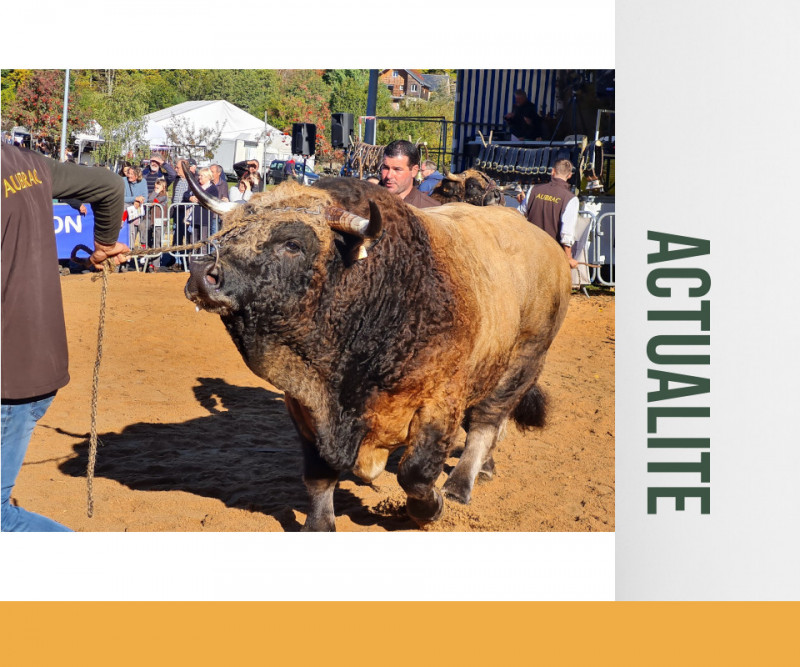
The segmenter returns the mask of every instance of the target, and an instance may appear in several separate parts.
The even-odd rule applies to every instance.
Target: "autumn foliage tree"
[[[22,81],[16,90],[15,99],[3,112],[3,116],[17,125],[26,127],[34,137],[48,139],[55,144],[61,135],[63,106],[65,70],[35,70],[32,75]],[[85,110],[80,109],[70,94],[67,116],[67,134],[84,130],[90,119]]]
[[[326,156],[331,155],[330,132],[331,111],[329,104],[330,89],[322,78],[320,70],[281,70],[281,87],[274,90],[266,101],[266,109],[269,124],[287,133],[291,133],[293,123],[312,123],[316,125],[316,154]]]

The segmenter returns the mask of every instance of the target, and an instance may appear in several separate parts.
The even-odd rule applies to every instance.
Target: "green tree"
[[[17,86],[13,102],[3,109],[3,116],[12,124],[25,126],[33,136],[49,139],[53,144],[58,143],[62,129],[62,120],[65,74],[65,70],[35,70]],[[74,96],[70,95],[67,110],[67,129],[68,135],[76,131],[81,131],[86,127],[89,117],[75,101]]]
[[[329,103],[331,111],[335,113],[349,113],[357,117],[366,113],[369,81],[369,70],[345,69],[347,70],[326,70],[323,79],[331,88]]]
[[[103,75],[96,77],[96,71],[83,73],[83,77],[79,82],[81,93],[79,103],[87,109],[102,128],[103,143],[99,145],[95,152],[96,159],[111,164],[115,164],[124,157],[130,161],[137,161],[146,158],[149,153],[149,145],[145,138],[146,124],[144,117],[149,111],[149,91],[146,80],[123,71],[117,71],[111,76],[106,69]]]
[[[262,117],[267,105],[267,100],[271,93],[277,93],[279,86],[279,78],[275,70],[245,70],[207,70],[200,76],[201,84],[197,90],[197,95],[191,99],[220,100],[225,100],[255,116]]]
[[[3,110],[2,119],[2,123],[3,129],[9,130],[14,126],[14,122],[7,116],[7,109],[16,101],[16,92],[19,85],[32,76],[34,70],[18,69],[1,70],[0,79],[0,106]]]

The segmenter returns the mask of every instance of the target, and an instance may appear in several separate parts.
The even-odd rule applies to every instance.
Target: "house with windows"
[[[400,101],[406,98],[416,98],[427,101],[430,97],[431,87],[429,83],[425,81],[425,76],[419,70],[405,69],[386,69],[379,72],[379,85],[385,85],[389,90],[394,104],[399,104]]]

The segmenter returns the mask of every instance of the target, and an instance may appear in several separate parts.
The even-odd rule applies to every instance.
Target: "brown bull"
[[[500,428],[510,416],[522,426],[542,425],[544,402],[536,383],[549,347],[565,316],[570,289],[569,271],[560,247],[546,234],[523,220],[515,210],[455,204],[422,211],[407,205],[383,188],[351,179],[323,179],[313,188],[287,183],[242,205],[222,204],[191,183],[201,202],[225,216],[218,256],[193,263],[185,295],[199,306],[219,315],[248,366],[260,377],[286,392],[286,404],[304,451],[304,479],[311,498],[305,530],[334,530],[333,492],[340,473],[349,469],[368,482],[383,472],[390,452],[405,447],[396,478],[407,494],[407,513],[421,525],[439,518],[444,500],[435,484],[462,423],[468,432],[465,450],[442,490],[450,497],[467,504],[477,475],[483,470],[490,477],[494,469],[492,454]]]
[[[431,193],[431,197],[443,204],[458,202],[468,203],[477,206],[484,206],[503,205],[503,193],[506,188],[502,186],[497,186],[494,180],[481,171],[472,168],[458,174],[447,173]]]

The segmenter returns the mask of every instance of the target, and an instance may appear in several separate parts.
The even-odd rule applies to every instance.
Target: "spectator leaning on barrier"
[[[139,225],[144,213],[143,205],[146,201],[148,196],[147,185],[143,179],[140,167],[130,166],[127,172],[125,191],[124,202],[128,208],[126,211],[129,228],[129,243],[132,247],[135,243]],[[132,214],[131,211],[135,209],[138,213]]]
[[[180,158],[177,165],[176,172],[176,178],[174,181],[172,199],[173,203],[179,203],[182,201],[184,193],[188,190],[188,184],[187,182],[181,166],[181,161],[185,160],[189,163],[191,167],[195,167],[196,163],[194,159]]]
[[[148,196],[147,185],[143,179],[141,169],[135,166],[127,167],[127,174],[125,177],[124,204],[131,205],[137,201],[142,204],[146,201]]]
[[[69,531],[66,527],[48,518],[11,504],[10,498],[34,428],[50,406],[57,391],[69,382],[67,341],[53,222],[52,198],[73,198],[92,203],[94,214],[94,251],[89,259],[96,268],[108,257],[121,264],[130,248],[117,241],[122,219],[124,185],[118,176],[103,168],[86,168],[69,163],[61,164],[34,152],[2,145],[2,173],[3,185],[2,208],[2,424],[0,436],[0,475],[2,482],[0,529],[4,531]]]
[[[542,229],[561,244],[571,269],[579,265],[572,255],[572,247],[575,241],[575,231],[579,209],[579,200],[572,192],[567,182],[573,173],[573,165],[568,159],[557,160],[551,171],[551,182],[531,187],[519,209],[531,223]]]
[[[187,222],[187,232],[192,234],[191,242],[195,242],[202,238],[206,238],[214,233],[213,228],[213,221],[216,216],[210,211],[200,205],[197,197],[193,194],[190,189],[183,196],[183,202],[186,203],[190,202],[196,204],[187,215],[191,214],[191,222]],[[218,198],[218,192],[216,187],[212,181],[212,173],[210,168],[205,167],[197,170],[197,178],[200,185],[210,197]]]
[[[212,181],[218,191],[220,200],[225,201],[229,201],[229,187],[222,167],[218,164],[212,164],[210,168],[212,172]]]
[[[177,165],[177,177],[174,183],[172,201],[173,205],[178,204],[170,210],[170,218],[172,222],[175,236],[174,243],[178,245],[184,244],[186,236],[185,221],[186,212],[189,207],[183,205],[185,192],[189,192],[188,184],[182,169],[181,162],[185,159],[189,164],[191,169],[196,169],[196,160],[189,158],[179,158]],[[170,266],[175,261],[172,255],[168,254],[162,256],[161,261],[161,266]]]
[[[170,164],[166,163],[162,157],[156,153],[152,153],[149,164],[142,169],[142,175],[147,184],[148,195],[152,193],[157,179],[164,178],[167,183],[167,188],[174,181],[177,175],[175,170]]]
[[[163,232],[163,225],[165,224],[168,207],[167,184],[166,179],[162,178],[156,181],[153,192],[148,198],[148,209],[146,214],[139,226],[141,243],[146,245],[151,248],[160,246],[165,242],[161,235],[156,238],[154,235],[155,226],[158,225]],[[154,267],[160,266],[160,256],[151,260]]]

